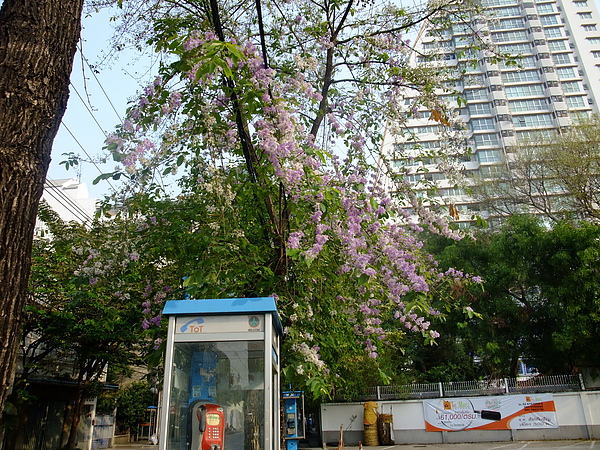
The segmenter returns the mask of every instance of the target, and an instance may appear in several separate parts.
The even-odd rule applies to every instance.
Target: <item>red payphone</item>
[[[225,424],[223,408],[215,404],[207,403],[199,406],[196,412],[198,420],[198,425],[201,436],[199,450],[223,450],[224,432],[224,424]]]

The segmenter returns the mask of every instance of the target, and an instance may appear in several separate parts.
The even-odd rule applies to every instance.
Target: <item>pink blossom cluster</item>
[[[171,286],[165,285],[162,280],[158,280],[153,284],[149,281],[148,281],[143,294],[144,300],[142,303],[144,318],[142,322],[142,329],[148,329],[152,327],[160,327],[161,325],[162,316],[160,312],[168,295],[172,290]]]

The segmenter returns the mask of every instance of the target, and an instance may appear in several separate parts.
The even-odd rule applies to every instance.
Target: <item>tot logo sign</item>
[[[204,322],[205,321],[201,318],[195,318],[182,325],[179,332],[184,333],[192,333],[194,334],[203,332]]]

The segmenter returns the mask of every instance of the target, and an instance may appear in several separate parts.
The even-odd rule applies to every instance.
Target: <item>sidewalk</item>
[[[574,450],[595,449],[596,440],[564,440],[562,441],[517,441],[473,443],[422,444],[413,443],[409,444],[402,444],[387,446],[363,446],[362,450],[403,450],[419,448],[423,448],[431,450],[558,450],[570,448]],[[157,450],[159,447],[151,445],[146,442],[138,442],[140,443],[118,444],[111,448],[118,450],[133,450],[152,449]],[[344,446],[343,450],[358,450],[357,446]],[[299,450],[324,450],[321,448],[312,448],[300,447]],[[327,450],[337,450],[337,446],[333,447],[329,446]],[[228,450],[241,450],[239,449],[225,449]]]
[[[152,445],[150,444],[146,441],[142,441],[138,442],[125,444],[115,444],[110,448],[121,450],[134,450],[151,449],[155,449],[155,450],[159,447],[156,445]]]

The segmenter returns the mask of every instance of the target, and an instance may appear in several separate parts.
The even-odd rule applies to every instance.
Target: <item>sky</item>
[[[154,79],[156,68],[152,66],[149,58],[137,60],[134,52],[121,51],[118,59],[110,64],[102,63],[103,57],[110,48],[110,42],[113,31],[110,20],[115,11],[106,9],[92,15],[84,14],[81,41],[75,56],[71,80],[70,95],[66,112],[54,142],[52,153],[52,159],[47,178],[52,180],[78,177],[87,185],[90,197],[101,198],[112,189],[105,180],[94,186],[92,181],[102,173],[114,170],[115,163],[111,160],[104,164],[83,163],[80,167],[80,174],[77,168],[67,170],[60,163],[66,159],[62,154],[72,152],[88,159],[88,155],[95,157],[101,154],[106,134],[110,133],[125,115],[128,102],[146,85]],[[97,69],[92,71],[91,66]]]

